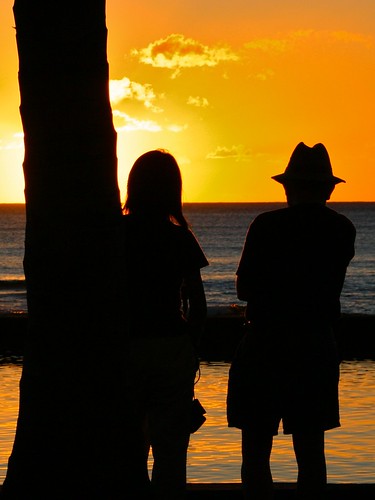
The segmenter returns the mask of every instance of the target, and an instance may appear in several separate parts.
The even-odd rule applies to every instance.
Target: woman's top
[[[123,216],[121,229],[122,239],[121,263],[122,303],[124,307],[124,320],[127,326],[128,332],[131,337],[164,337],[180,335],[186,332],[186,320],[183,312],[181,291],[185,277],[208,265],[207,259],[192,232],[188,229],[177,225],[168,220],[149,216],[140,216],[131,214]]]

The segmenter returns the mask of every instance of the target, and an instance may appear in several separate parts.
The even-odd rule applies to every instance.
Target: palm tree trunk
[[[118,261],[116,226],[121,213],[117,180],[116,139],[109,102],[106,45],[105,0],[16,0],[14,4],[19,62],[20,109],[25,137],[24,173],[27,222],[24,265],[28,295],[29,329],[20,390],[20,409],[15,441],[2,496],[19,500],[112,498],[109,485],[118,482],[124,466],[123,415],[124,410],[121,395],[122,363],[117,361],[126,355],[118,322],[116,268]]]

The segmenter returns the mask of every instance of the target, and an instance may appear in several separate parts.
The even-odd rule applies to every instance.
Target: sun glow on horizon
[[[319,0],[312,6],[295,4],[292,0],[285,0],[282,7],[276,0],[250,3],[236,0],[229,6],[222,0],[209,0],[194,10],[196,0],[176,2],[161,0],[157,6],[149,0],[144,0],[134,4],[117,0],[107,0],[108,56],[110,67],[110,91],[114,124],[118,134],[118,178],[123,200],[127,175],[136,158],[147,150],[161,148],[168,150],[175,156],[182,170],[185,202],[284,201],[283,189],[270,178],[283,171],[296,144],[302,141],[311,146],[322,141],[330,153],[334,173],[346,180],[347,184],[337,187],[332,197],[333,201],[375,201],[375,175],[373,165],[375,145],[372,135],[372,125],[375,108],[373,93],[375,86],[375,28],[370,21],[375,13],[375,6],[364,0],[350,0],[343,5],[339,0],[331,0],[329,4]],[[0,95],[3,116],[0,125],[0,202],[23,202],[22,149],[21,125],[18,113],[17,58],[11,0],[5,0],[0,6],[0,19],[7,21],[0,34],[4,74],[0,81]]]

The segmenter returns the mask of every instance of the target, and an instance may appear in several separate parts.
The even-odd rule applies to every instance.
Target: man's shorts
[[[299,325],[265,328],[253,327],[249,328],[242,341],[233,360],[229,374],[227,405],[228,426],[276,435],[282,419],[284,435],[302,432],[324,431],[340,426],[338,393],[339,373],[339,364],[336,346],[331,328],[321,324]]]

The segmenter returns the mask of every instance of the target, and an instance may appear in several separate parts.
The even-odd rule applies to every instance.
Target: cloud
[[[188,101],[187,99],[187,104],[190,105],[198,107],[201,107],[205,108],[209,106],[209,103],[207,98],[203,97],[195,96],[197,97],[189,96]]]
[[[361,44],[369,48],[373,45],[373,37],[345,31],[333,31],[323,30],[317,31],[310,29],[308,30],[299,30],[291,32],[282,38],[266,38],[256,39],[246,43],[245,45],[245,49],[262,51],[262,52],[275,54],[279,53],[283,53],[294,48],[297,45],[304,41],[308,41],[312,40],[325,43],[328,42],[342,42],[356,44]]]
[[[218,146],[215,151],[207,154],[206,159],[233,159],[236,161],[249,161],[253,158],[252,152],[248,150],[242,145],[234,145],[229,148],[224,146]]]
[[[275,72],[271,69],[264,69],[263,71],[259,72],[255,75],[255,78],[259,80],[264,81],[268,80],[274,77],[275,76]]]
[[[279,53],[284,52],[288,49],[289,41],[285,39],[258,39],[252,41],[245,44],[245,48],[249,49],[258,50],[265,52],[270,52]]]
[[[167,130],[174,133],[179,133],[187,129],[188,127],[188,125],[186,124],[184,125],[172,124],[166,127]]]
[[[131,81],[129,78],[125,77],[120,80],[110,80],[109,84],[110,98],[112,104],[117,104],[126,99],[136,100],[142,102],[144,106],[154,112],[160,112],[163,110],[152,103],[156,100],[156,95],[151,85],[152,84],[143,84]]]
[[[118,132],[122,132],[141,131],[154,133],[163,131],[164,130],[174,133],[179,133],[187,129],[189,127],[187,125],[169,124],[164,127],[155,121],[151,120],[142,120],[132,117],[126,113],[118,110],[113,110],[113,116],[115,120],[115,127]]]
[[[117,122],[121,122],[121,125],[116,126],[116,129],[118,132],[123,131],[138,131],[159,132],[163,129],[159,124],[152,120],[139,120],[134,118],[129,115],[118,110],[114,110],[113,115]]]
[[[139,57],[140,62],[155,67],[172,69],[176,71],[174,76],[183,68],[203,67],[204,66],[213,67],[222,62],[229,61],[236,61],[240,58],[227,47],[210,47],[190,38],[186,38],[181,34],[172,34],[164,38],[151,43],[145,48],[139,50],[135,49],[132,54]]]
[[[342,42],[353,43],[358,43],[363,45],[368,48],[372,47],[374,42],[373,37],[360,34],[356,33],[352,33],[343,31],[336,31],[331,33],[331,37],[335,40]]]
[[[341,43],[360,44],[365,46],[369,49],[373,44],[373,37],[357,33],[350,32],[344,31],[336,31],[322,30],[318,31],[310,30],[299,30],[291,33],[289,38],[291,43],[306,40],[310,40],[312,39],[324,43],[328,42],[335,43]]]
[[[183,166],[187,166],[191,165],[191,161],[188,157],[184,156],[179,156],[178,159],[178,163],[180,167]]]
[[[23,132],[14,133],[11,140],[5,142],[1,140],[0,141],[0,150],[5,150],[3,151],[10,150],[15,150],[24,148],[24,136]]]

